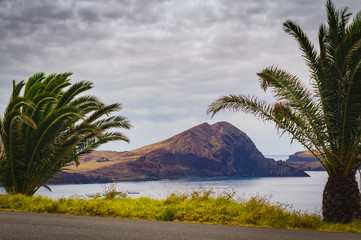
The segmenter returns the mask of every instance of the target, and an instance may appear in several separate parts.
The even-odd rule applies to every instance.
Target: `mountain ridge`
[[[96,151],[86,156],[81,162],[79,168],[71,167],[69,171],[61,173],[59,183],[77,183],[74,173],[77,173],[82,179],[81,184],[85,181],[94,182],[98,179],[100,181],[123,181],[146,180],[175,179],[214,177],[268,176],[309,176],[300,170],[289,166],[283,162],[277,162],[272,159],[265,158],[252,141],[244,132],[227,122],[219,122],[214,124],[203,123],[162,141],[129,151],[119,153],[112,151]],[[102,157],[102,161],[95,161]],[[111,159],[106,161],[103,159]]]
[[[325,171],[325,170],[315,156],[312,155],[311,152],[307,151],[301,151],[299,152],[294,153],[296,154],[289,155],[288,160],[287,158],[286,163],[291,166],[292,166],[304,171]]]

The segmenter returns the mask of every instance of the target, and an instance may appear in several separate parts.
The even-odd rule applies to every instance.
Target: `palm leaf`
[[[113,112],[122,109],[120,104],[105,105],[96,97],[91,95],[79,96],[92,87],[92,83],[83,81],[71,85],[69,77],[72,73],[52,74],[47,76],[43,73],[38,73],[29,78],[26,84],[22,81],[17,84],[13,81],[13,89],[8,106],[5,110],[4,117],[0,119],[0,136],[3,143],[0,156],[0,182],[8,193],[21,193],[32,196],[42,185],[48,188],[45,184],[73,160],[79,165],[79,156],[89,152],[105,142],[119,140],[128,142],[129,140],[124,134],[116,132],[106,132],[111,128],[123,128],[128,129],[132,126],[124,116],[110,116]],[[25,85],[24,96],[20,93]]]

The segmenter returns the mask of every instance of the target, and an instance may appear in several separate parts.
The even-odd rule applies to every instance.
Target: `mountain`
[[[325,170],[317,159],[308,151],[301,151],[289,156],[289,157],[286,161],[287,164],[291,166],[295,167],[304,171],[325,171]]]
[[[100,151],[96,151],[86,156],[81,162],[80,166],[77,168],[73,166],[66,172],[61,173],[58,183],[77,183],[134,180],[184,179],[189,178],[222,177],[259,176],[298,176],[303,177],[308,176],[305,172],[290,166],[281,161],[277,162],[272,159],[265,158],[246,134],[229,123],[225,122],[221,122],[211,125],[205,123],[201,124],[163,141],[159,142],[128,152]]]

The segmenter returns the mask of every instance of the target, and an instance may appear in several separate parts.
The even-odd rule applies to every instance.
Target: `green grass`
[[[103,199],[99,198],[88,200],[71,198],[54,200],[40,196],[29,197],[21,195],[0,195],[0,209],[6,210],[79,215],[152,220],[220,224],[250,226],[299,229],[320,230],[324,231],[361,232],[361,220],[356,220],[349,224],[324,223],[318,214],[313,214],[297,211],[287,211],[285,205],[270,202],[267,198],[258,196],[252,198],[248,200],[234,199],[232,194],[225,194],[214,196],[210,190],[204,192],[194,192],[189,195],[173,194],[163,200],[158,200],[145,197],[137,198],[127,198],[129,197],[117,198],[109,197]]]

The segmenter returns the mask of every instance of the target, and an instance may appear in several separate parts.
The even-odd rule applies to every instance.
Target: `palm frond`
[[[38,73],[31,76],[25,85],[23,81],[17,84],[13,81],[13,91],[8,105],[5,110],[4,117],[0,119],[0,137],[3,143],[0,156],[0,183],[8,193],[22,193],[28,195],[34,194],[40,187],[45,185],[48,180],[52,178],[68,164],[73,160],[79,165],[79,156],[91,151],[102,144],[111,141],[119,140],[128,142],[129,140],[124,134],[116,132],[106,132],[111,128],[121,128],[128,129],[132,126],[124,116],[110,116],[113,112],[122,109],[120,104],[105,105],[97,97],[90,95],[78,96],[92,87],[92,83],[83,81],[71,85],[69,77],[72,73],[52,74],[47,76],[43,73]],[[25,86],[24,96],[20,96],[24,85]]]
[[[266,91],[270,88],[277,103],[269,104],[254,97],[247,97],[243,95],[232,95],[218,99],[209,106],[208,111],[213,116],[221,110],[228,109],[252,114],[261,119],[274,122],[283,135],[287,131],[291,136],[291,140],[297,140],[315,155],[330,175],[340,173],[350,177],[361,164],[358,156],[361,151],[361,65],[361,12],[357,14],[350,25],[351,13],[348,8],[337,9],[331,0],[326,2],[327,24],[320,26],[318,34],[319,53],[307,36],[297,24],[290,20],[286,21],[283,25],[285,31],[297,40],[300,49],[310,71],[312,90],[307,89],[298,78],[284,71],[274,67],[267,68],[257,74],[260,78],[261,88]]]
[[[59,100],[58,104],[56,108],[60,108],[66,105],[67,104],[74,98],[79,94],[90,89],[91,89],[93,84],[90,82],[85,81],[81,81],[72,85],[68,90],[64,92]]]
[[[92,113],[86,120],[85,118],[85,122],[90,123],[96,120],[105,115],[109,115],[111,113],[115,111],[119,111],[122,109],[122,105],[118,103],[114,103],[100,108]]]

